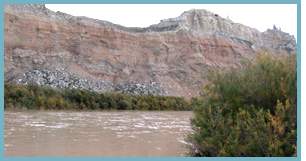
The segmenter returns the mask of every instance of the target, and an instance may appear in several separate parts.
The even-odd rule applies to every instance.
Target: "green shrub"
[[[190,155],[195,156],[292,156],[296,155],[296,76],[295,55],[274,57],[264,54],[259,56],[252,62],[246,62],[242,68],[225,71],[213,71],[210,75],[210,83],[204,87],[202,97],[193,99],[191,104],[194,108],[194,117],[192,120],[192,126],[194,133],[190,135],[188,139],[192,143]]]
[[[5,109],[12,108],[40,109],[43,110],[59,110],[63,109],[76,110],[143,110],[191,110],[188,101],[183,98],[177,97],[144,95],[142,96],[122,94],[120,93],[100,93],[92,92],[87,90],[71,89],[55,89],[48,87],[29,85],[5,84]]]

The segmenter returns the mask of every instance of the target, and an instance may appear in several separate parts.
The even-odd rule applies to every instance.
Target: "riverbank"
[[[9,84],[5,84],[5,110],[11,109],[16,110],[20,109],[25,110],[137,110],[172,111],[185,111],[192,110],[190,101],[187,100],[181,97],[165,96],[141,95],[131,95],[119,93],[99,93],[86,90],[76,89],[55,89],[47,86],[25,85]]]

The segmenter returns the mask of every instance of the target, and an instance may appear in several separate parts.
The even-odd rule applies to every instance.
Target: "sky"
[[[225,18],[229,18],[234,22],[243,24],[257,29],[263,32],[269,28],[272,29],[274,24],[283,31],[287,32],[296,37],[297,19],[296,8],[296,4],[47,4],[46,7],[54,11],[59,11],[76,16],[84,16],[96,19],[104,20],[127,27],[146,27],[160,22],[160,20],[164,19],[177,17],[185,11],[193,9],[205,9],[217,14]]]

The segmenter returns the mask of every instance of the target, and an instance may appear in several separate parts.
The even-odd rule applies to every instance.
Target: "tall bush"
[[[192,126],[195,132],[189,136],[189,140],[192,144],[190,154],[194,156],[296,156],[296,70],[295,55],[286,56],[278,55],[274,56],[267,54],[262,54],[252,61],[244,62],[243,68],[230,69],[226,71],[214,70],[210,75],[210,83],[204,87],[201,98],[193,99],[192,104],[194,107],[194,117],[192,120]]]

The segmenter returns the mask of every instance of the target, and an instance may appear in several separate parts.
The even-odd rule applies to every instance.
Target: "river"
[[[23,112],[5,111],[5,120],[4,139],[5,145],[4,150],[5,156],[184,156],[188,152],[187,143],[185,140],[187,134],[191,132],[190,119],[192,116],[192,112],[182,111],[175,112],[165,111],[158,112],[138,111],[83,112],[59,111],[48,112],[46,111],[29,111]]]

